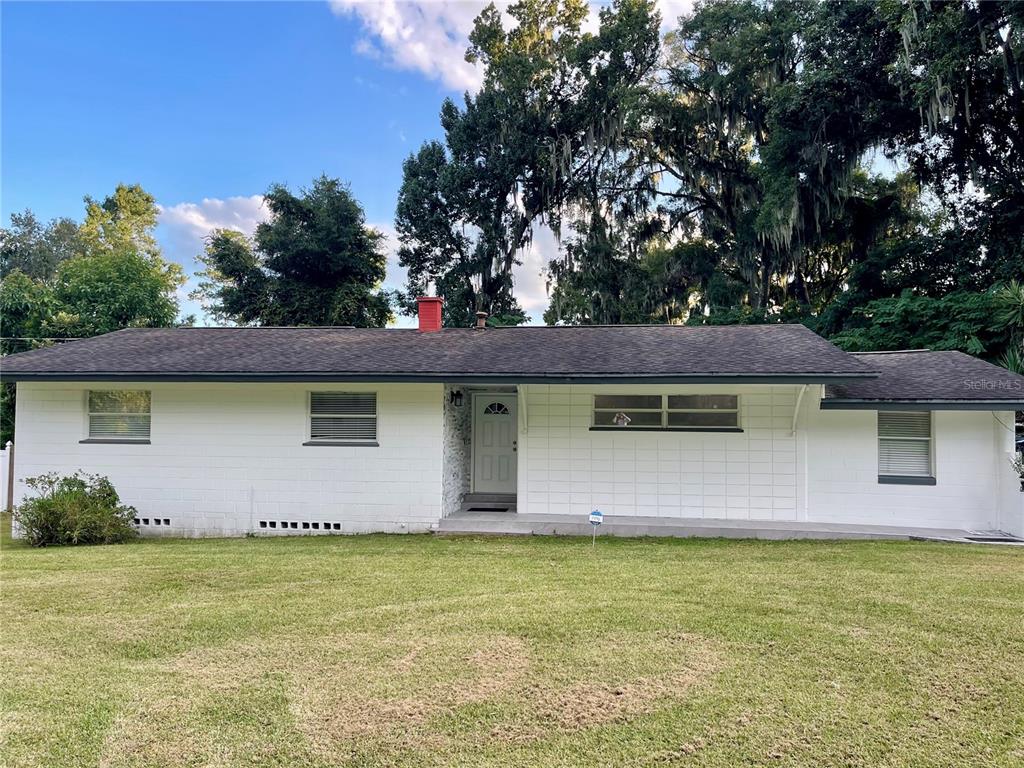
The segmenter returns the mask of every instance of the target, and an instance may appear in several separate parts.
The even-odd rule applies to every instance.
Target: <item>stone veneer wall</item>
[[[444,409],[443,416],[443,449],[442,516],[446,517],[459,510],[463,494],[469,493],[471,481],[471,397],[469,391],[457,386],[445,385],[443,396]],[[457,408],[450,401],[451,393],[458,390],[463,391],[463,404]]]

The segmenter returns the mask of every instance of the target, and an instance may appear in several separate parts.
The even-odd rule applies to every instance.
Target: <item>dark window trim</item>
[[[936,478],[932,477],[912,476],[878,475],[878,484],[909,485],[936,486]]]
[[[741,397],[737,394],[725,394],[721,396],[735,398],[736,408],[669,408],[669,398],[676,396],[717,396],[713,393],[676,393],[670,394],[663,392],[659,394],[634,395],[627,393],[612,393],[607,397],[629,397],[634,396],[651,398],[656,397],[660,399],[660,408],[643,407],[639,408],[613,407],[597,407],[597,400],[601,395],[594,393],[591,398],[591,429],[603,431],[607,430],[660,431],[692,431],[719,432],[742,431],[742,412]],[[708,425],[704,426],[684,426],[668,424],[671,414],[706,414],[724,413],[735,414],[735,426]],[[656,413],[660,415],[659,425],[639,423],[635,426],[611,424],[597,424],[597,413],[609,414],[618,412],[651,414]]]
[[[337,441],[315,440],[310,440],[301,444],[304,446],[353,447],[379,447],[379,442],[375,441]]]
[[[743,427],[696,427],[692,428],[682,427],[635,427],[603,426],[590,426],[589,431],[629,433],[627,432],[715,432],[738,433],[744,432]]]
[[[80,444],[134,444],[147,445],[151,444],[151,439],[137,439],[115,438],[88,438],[79,441]]]
[[[323,390],[307,390],[306,399],[306,434],[309,439],[302,444],[306,446],[342,446],[346,447],[361,446],[378,447],[379,427],[379,394],[377,390],[363,391]],[[374,421],[374,440],[358,440],[318,439],[312,437],[312,425],[315,418],[354,419],[372,417]],[[349,414],[343,413],[313,414],[312,409],[313,396],[317,394],[366,395],[372,395],[374,406],[374,414]]]
[[[85,390],[86,438],[79,443],[130,443],[149,444],[152,430],[152,391],[148,389],[94,389],[90,388]],[[122,437],[116,434],[97,435],[93,437],[92,420],[94,416],[145,416],[148,420],[146,432],[147,438]],[[93,392],[119,392],[142,393],[146,394],[149,401],[149,407],[146,412],[132,411],[127,412],[95,411],[91,410],[91,401]]]

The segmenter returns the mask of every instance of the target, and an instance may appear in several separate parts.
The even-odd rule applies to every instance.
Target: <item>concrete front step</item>
[[[605,521],[598,529],[598,536],[642,537],[647,536],[744,538],[774,540],[797,539],[876,539],[899,540],[919,539],[964,541],[967,532],[953,529],[910,528],[887,526],[808,522],[654,518],[650,517],[606,516]],[[490,512],[460,512],[443,519],[436,530],[438,535],[545,535],[590,536],[593,529],[585,517],[573,515],[536,515]]]
[[[503,514],[514,514],[516,510],[516,494],[482,493],[466,493],[463,497],[460,509],[462,513],[492,512]]]
[[[495,502],[515,504],[516,500],[516,494],[484,493],[478,493],[475,492],[463,494],[462,502]]]

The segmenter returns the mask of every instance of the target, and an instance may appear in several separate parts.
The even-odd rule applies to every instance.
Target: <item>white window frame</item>
[[[151,389],[130,389],[113,387],[98,389],[88,389],[84,391],[83,411],[84,415],[84,438],[80,443],[107,443],[150,444],[152,439],[152,428],[153,394]],[[91,411],[91,393],[124,392],[147,393],[149,402],[149,408],[147,412],[130,413],[107,411]],[[111,435],[93,435],[92,420],[93,416],[108,416],[110,415],[131,415],[148,417],[147,432],[146,437],[138,437]]]
[[[306,392],[306,427],[305,431],[306,441],[302,445],[309,446],[378,447],[380,422],[379,417],[379,394],[375,391],[341,390],[315,390]],[[314,415],[312,413],[312,400],[314,394],[365,395],[372,395],[374,399],[374,437],[365,439],[318,439],[312,437],[312,424]],[[369,418],[368,414],[330,413],[315,415],[320,418]]]
[[[635,431],[733,432],[742,430],[741,414],[742,410],[741,396],[736,393],[690,393],[654,394],[648,393],[594,393],[591,399],[591,429],[602,431],[608,430]],[[736,413],[736,424],[729,426],[688,426],[668,425],[669,413]],[[660,413],[660,425],[614,426],[597,424],[596,413],[616,413],[624,410],[631,412]],[[724,396],[736,398],[736,408],[668,408],[668,397],[678,397]],[[661,408],[598,408],[595,399],[599,397],[661,397]]]
[[[928,419],[928,437],[901,437],[885,436],[881,435],[880,422],[883,414],[894,414],[919,413],[923,411],[911,411],[881,410],[876,412],[876,465],[879,484],[901,484],[936,485],[935,446],[935,425],[934,412],[926,411]],[[883,440],[916,441],[928,443],[928,475],[912,475],[885,473],[881,472],[881,445]]]

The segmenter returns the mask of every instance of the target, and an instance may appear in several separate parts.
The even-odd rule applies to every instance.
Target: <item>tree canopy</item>
[[[912,0],[797,2],[793,0],[724,0],[700,2],[662,35],[652,2],[617,0],[603,10],[597,31],[584,32],[582,3],[554,0],[523,0],[507,9],[515,23],[507,26],[493,7],[478,16],[466,57],[485,65],[484,87],[461,106],[442,104],[443,142],[429,142],[406,161],[397,218],[408,282],[406,300],[432,282],[448,301],[451,322],[467,324],[472,310],[516,309],[512,268],[537,225],[551,226],[561,238],[561,250],[548,266],[549,323],[689,322],[802,322],[854,349],[919,345],[963,349],[995,360],[1020,358],[1019,338],[991,307],[1010,281],[1024,277],[1024,13],[1020,4]]]
[[[139,186],[118,185],[113,194],[100,201],[85,197],[86,211],[81,225],[66,217],[42,225],[31,211],[11,215],[11,227],[0,231],[0,354],[24,351],[62,339],[87,337],[130,327],[163,327],[191,321],[190,317],[180,321],[177,290],[186,282],[180,265],[165,261],[153,235],[159,211],[153,198]],[[13,385],[4,385],[0,410],[0,442],[5,443],[13,434]]]
[[[445,142],[429,142],[405,162],[396,220],[401,245],[399,262],[410,270],[403,308],[412,312],[412,299],[432,282],[445,296],[446,323],[467,326],[477,309],[504,316],[523,316],[513,294],[512,270],[540,222],[559,230],[565,209],[584,197],[621,134],[627,93],[651,68],[658,51],[657,16],[648,4],[629,0],[602,11],[597,34],[581,31],[588,8],[583,0],[514,3],[507,10],[516,23],[505,30],[499,12],[491,5],[477,18],[466,59],[484,64],[486,77],[479,93],[465,96],[461,107],[446,99],[440,110]]]
[[[153,198],[138,185],[120,185],[101,202],[85,197],[86,213],[81,225],[66,217],[42,226],[31,211],[11,215],[11,228],[0,230],[0,276],[0,315],[4,339],[0,344],[0,352],[5,354],[34,347],[52,338],[78,338],[101,334],[126,327],[161,327],[175,324],[179,309],[176,291],[186,282],[180,266],[164,260],[153,235],[159,211]]]
[[[338,180],[322,176],[297,196],[282,185],[273,185],[264,199],[271,218],[258,226],[252,239],[232,230],[216,230],[209,239],[202,260],[206,267],[196,295],[215,319],[245,325],[351,325],[361,327],[383,327],[391,317],[391,297],[379,288],[385,276],[385,257],[382,247],[383,235],[366,225],[363,209],[347,187]]]
[[[0,230],[0,280],[15,270],[40,281],[51,279],[60,263],[82,251],[83,243],[78,223],[69,218],[54,219],[44,226],[30,209],[20,213],[12,213],[10,227]]]

